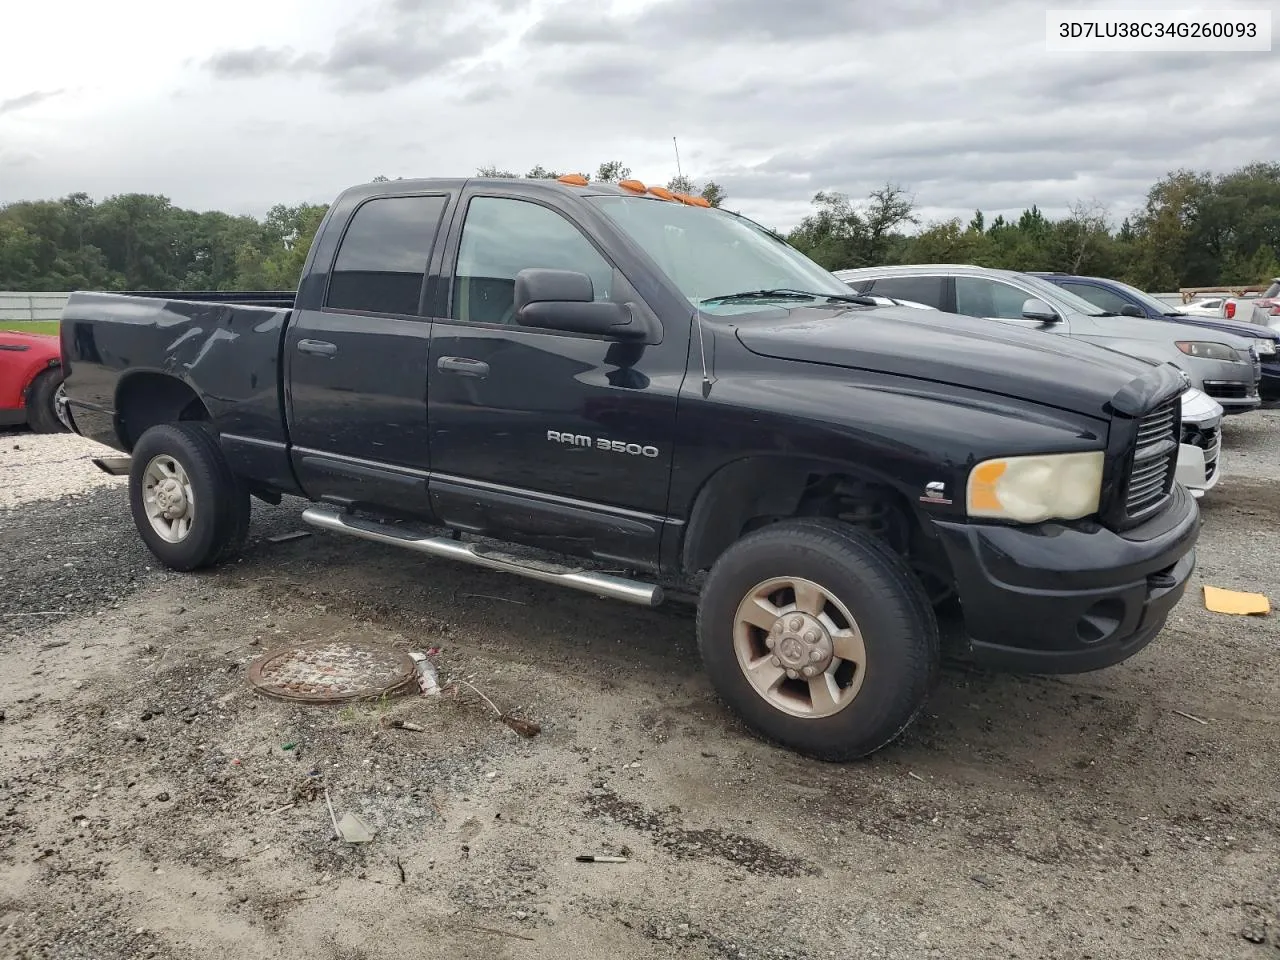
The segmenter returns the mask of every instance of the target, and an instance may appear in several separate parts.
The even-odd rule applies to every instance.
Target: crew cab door
[[[430,466],[426,402],[430,323],[422,308],[424,281],[439,228],[451,198],[447,194],[372,197],[357,204],[347,220],[335,214],[325,224],[311,265],[310,288],[301,294],[284,341],[285,394],[294,468],[304,490],[311,498],[427,516],[430,511],[426,477]]]
[[[570,203],[557,208],[554,198],[505,193],[491,186],[465,192],[451,232],[432,335],[428,383],[428,415],[432,462],[431,495],[436,515],[449,526],[569,553],[656,569],[671,472],[676,400],[685,369],[689,331],[666,329],[655,342],[617,342],[598,336],[518,326],[514,310],[514,281],[518,271],[529,268],[571,270],[589,275],[596,300],[615,300],[647,308],[603,244],[574,220]]]

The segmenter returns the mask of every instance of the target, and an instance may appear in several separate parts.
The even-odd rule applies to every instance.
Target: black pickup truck
[[[697,597],[700,651],[716,691],[764,735],[826,759],[864,755],[892,741],[921,710],[940,661],[935,605],[958,602],[974,659],[1001,668],[1042,673],[1091,671],[1127,659],[1157,635],[1191,575],[1200,520],[1194,500],[1174,481],[1183,377],[1176,371],[1066,339],[910,307],[876,306],[752,221],[630,180],[613,186],[571,177],[558,181],[430,180],[367,184],[342,193],[315,238],[296,294],[126,295],[75,293],[60,326],[67,378],[63,414],[71,429],[129,454],[99,464],[130,476],[131,509],[142,539],[165,565],[187,571],[231,556],[245,541],[252,496],[277,504],[285,494],[313,501],[302,516],[317,527],[649,606],[674,596]]]

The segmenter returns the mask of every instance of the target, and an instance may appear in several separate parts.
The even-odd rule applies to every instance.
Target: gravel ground
[[[89,462],[93,456],[118,455],[115,451],[93,441],[70,434],[34,434],[24,431],[0,431],[0,509],[11,508],[25,502],[53,497],[66,497],[80,494],[102,487],[123,485],[126,480],[103,473]]]
[[[325,534],[273,544],[268,537],[300,529],[296,503],[255,507],[253,535],[241,560],[209,573],[176,576],[155,566],[133,531],[122,483],[98,476],[75,437],[0,436],[6,508],[0,514],[0,956],[76,958],[460,957],[949,958],[1259,958],[1280,956],[1279,635],[1275,619],[1216,616],[1202,609],[1200,583],[1257,590],[1280,602],[1280,412],[1230,419],[1223,483],[1202,502],[1205,519],[1195,583],[1158,641],[1126,664],[1090,675],[1059,678],[1006,677],[950,666],[922,722],[874,759],[845,766],[815,763],[759,742],[716,702],[698,666],[690,614],[680,608],[648,612]],[[476,696],[411,697],[344,709],[293,706],[249,692],[243,668],[268,647],[321,637],[352,637],[438,648],[442,680],[470,679],[501,706],[543,724],[532,740],[508,730]],[[334,841],[324,789],[338,812],[357,811],[377,829],[368,846]],[[582,853],[624,854],[626,864],[579,864]],[[397,718],[425,727],[422,733],[388,727]]]

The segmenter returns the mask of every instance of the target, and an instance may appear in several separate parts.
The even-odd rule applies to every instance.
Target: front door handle
[[[487,363],[469,358],[445,356],[438,359],[437,368],[443,372],[450,372],[465,376],[484,379],[489,374],[489,367]]]
[[[330,342],[306,339],[298,340],[297,347],[298,351],[303,353],[321,356],[334,356],[338,351],[337,346]]]

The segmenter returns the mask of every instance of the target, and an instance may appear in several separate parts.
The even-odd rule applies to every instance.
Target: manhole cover
[[[247,675],[248,682],[260,692],[273,697],[299,701],[328,703],[376,697],[397,692],[413,682],[414,662],[403,652],[377,643],[342,640],[310,643],[268,652],[250,665]]]

